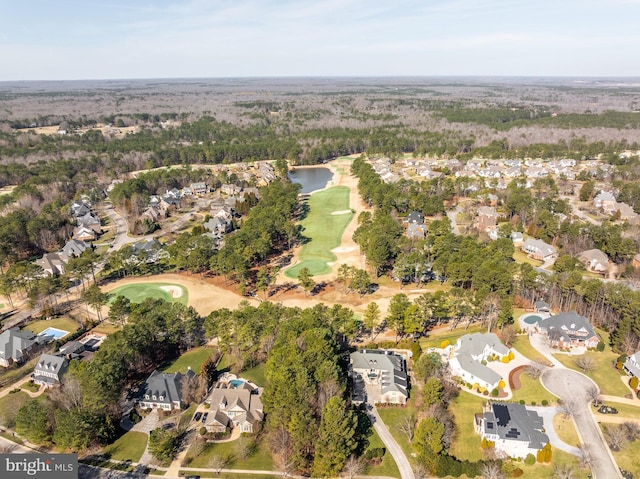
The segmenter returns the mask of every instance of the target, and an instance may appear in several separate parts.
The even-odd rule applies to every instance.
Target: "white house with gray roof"
[[[68,365],[68,361],[65,356],[60,355],[42,354],[37,363],[32,374],[32,379],[35,384],[47,387],[52,387],[60,385],[62,376],[66,370]]]
[[[504,456],[524,459],[529,454],[535,455],[549,442],[549,438],[544,432],[543,418],[535,411],[528,409],[523,404],[494,402],[488,404],[483,414],[476,414],[475,419],[475,430],[484,439],[494,442],[496,454]]]
[[[262,389],[254,388],[246,382],[237,387],[226,388],[218,387],[214,388],[207,401],[210,405],[206,422],[203,424],[207,431],[217,433],[224,432],[229,428],[238,429],[244,433],[254,433],[258,431],[264,418],[263,406],[261,400]]]
[[[626,371],[628,375],[636,377],[640,377],[640,352],[637,352],[632,355],[627,357],[626,361],[623,365],[624,370]]]
[[[596,348],[600,340],[593,327],[587,318],[578,314],[575,310],[570,312],[565,312],[554,315],[540,321],[536,326],[540,332],[547,334],[552,346],[556,346],[562,348],[566,348],[572,346],[583,346],[589,348]]]
[[[408,391],[408,380],[404,358],[392,351],[384,350],[362,350],[350,354],[350,374],[354,380],[361,379],[370,387],[379,388],[380,402],[396,404],[405,404],[409,396]]]
[[[497,336],[492,333],[475,333],[462,336],[452,348],[453,357],[449,361],[449,367],[452,375],[460,377],[464,382],[472,384],[477,384],[481,387],[491,390],[498,387],[501,380],[502,376],[484,364],[482,364],[490,359],[500,360],[504,357],[509,355],[510,349],[500,342]]]
[[[145,382],[141,389],[143,392],[138,404],[142,408],[160,409],[165,410],[180,409],[183,404],[183,394],[182,387],[184,378],[192,379],[196,376],[190,368],[185,374],[179,373],[162,373],[156,370],[152,372]]]
[[[5,331],[0,334],[0,366],[8,367],[15,363],[21,364],[27,357],[39,344],[39,342],[33,332],[27,329],[20,330],[16,326]]]
[[[523,244],[522,248],[526,253],[539,260],[544,261],[557,256],[557,251],[553,246],[548,244],[541,240],[532,238],[528,238]]]

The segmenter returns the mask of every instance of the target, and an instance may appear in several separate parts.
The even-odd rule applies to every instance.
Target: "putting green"
[[[354,214],[349,208],[349,201],[350,189],[345,186],[335,186],[312,194],[308,201],[309,211],[307,216],[301,221],[302,235],[310,239],[308,243],[304,244],[299,254],[299,263],[286,271],[285,275],[290,278],[295,279],[302,268],[308,268],[313,276],[331,273],[331,268],[327,263],[335,261],[337,257],[330,251],[340,246],[342,235],[347,226],[353,218]]]
[[[162,299],[169,302],[179,302],[186,305],[188,304],[188,290],[184,287],[180,285],[169,283],[135,283],[119,287],[109,292],[110,299],[110,303],[119,295],[124,296],[134,303],[142,303],[146,298]]]

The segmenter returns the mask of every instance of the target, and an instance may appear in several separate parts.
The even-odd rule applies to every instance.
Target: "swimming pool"
[[[523,319],[524,322],[531,325],[538,323],[541,319],[541,317],[534,315],[530,316],[526,317],[528,318]]]
[[[245,381],[237,379],[233,379],[229,381],[229,384],[235,389],[243,385]]]
[[[62,330],[57,328],[49,327],[40,333],[39,332],[38,336],[52,336],[53,340],[57,340],[69,334],[69,331]]]

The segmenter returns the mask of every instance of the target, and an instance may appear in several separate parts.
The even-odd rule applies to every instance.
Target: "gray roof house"
[[[382,403],[405,404],[408,398],[408,380],[404,358],[394,352],[386,350],[362,350],[350,354],[350,374],[354,380],[361,379],[376,390],[375,400]]]
[[[564,348],[573,345],[584,346],[588,348],[595,348],[600,340],[588,319],[578,314],[574,311],[558,314],[542,320],[537,324],[537,328],[542,332],[547,334],[552,345]]]
[[[543,418],[535,411],[527,409],[523,404],[493,402],[487,405],[484,413],[475,415],[475,431],[488,441],[493,441],[495,445],[495,450],[499,455],[524,459],[529,453],[534,455],[549,442],[549,438],[544,432]]]
[[[42,258],[35,261],[35,265],[36,264],[41,267],[46,274],[51,275],[59,275],[64,274],[65,266],[69,259],[68,255],[61,253],[45,253]]]
[[[523,244],[522,249],[527,253],[537,259],[544,261],[558,254],[555,248],[541,240],[532,238],[528,238]]]
[[[0,335],[0,366],[8,367],[15,363],[21,363],[26,357],[38,344],[34,333],[27,329],[21,331],[17,326],[4,331]]]
[[[260,425],[264,418],[263,406],[261,400],[261,390],[248,387],[232,388],[219,388],[213,390],[207,401],[210,405],[208,416],[204,426],[209,432],[224,432],[228,428],[239,428],[240,431],[246,433],[253,433],[258,432]],[[244,385],[249,386],[245,382]]]
[[[424,215],[421,213],[417,211],[411,211],[407,216],[405,221],[408,223],[411,223],[424,224]]]
[[[626,362],[622,365],[627,374],[636,377],[640,377],[640,352],[637,352],[632,355],[627,357]]]
[[[608,267],[609,259],[605,253],[598,249],[592,249],[581,252],[578,256],[578,259],[584,264],[587,269],[596,272],[602,272],[606,271]]]
[[[196,376],[190,368],[185,374],[179,373],[164,373],[154,370],[145,382],[141,389],[142,393],[138,403],[141,408],[147,408],[167,410],[179,409],[183,406],[182,384],[183,378],[188,377],[190,381]]]
[[[543,300],[539,300],[535,302],[534,307],[535,311],[538,312],[550,312],[550,305],[546,302]]]
[[[409,223],[407,228],[407,232],[406,234],[409,239],[423,239],[426,237],[427,231],[426,225],[421,223]]]
[[[62,253],[70,257],[73,256],[78,256],[84,251],[90,247],[90,245],[84,241],[82,241],[75,239],[70,239],[60,251]]]
[[[490,390],[498,387],[502,376],[481,362],[493,357],[500,360],[504,357],[509,355],[510,349],[500,342],[497,336],[492,333],[475,333],[462,336],[453,347],[453,351],[454,357],[449,360],[449,365],[450,371],[453,376],[458,376],[467,383],[472,384],[476,384],[480,387]]]
[[[34,383],[48,388],[60,385],[62,376],[66,370],[68,365],[67,357],[48,354],[42,354],[37,363],[32,374],[32,378]]]

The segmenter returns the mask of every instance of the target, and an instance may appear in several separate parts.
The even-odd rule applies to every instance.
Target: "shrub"
[[[548,400],[544,399],[546,400],[542,400],[541,402],[542,406],[548,406],[549,403]]]
[[[638,384],[639,382],[638,378],[634,376],[634,377],[631,378],[629,382],[629,386],[634,390],[638,388]]]
[[[520,404],[525,405],[525,400],[523,399],[522,398],[519,402]]]
[[[508,355],[509,359],[509,360],[513,360],[515,357],[514,352],[510,350]]]
[[[206,426],[205,428],[204,426],[199,429],[199,433],[202,437],[203,436],[207,433]]]
[[[536,404],[536,401],[531,401],[531,405],[534,406],[536,406],[537,402]]]
[[[597,351],[602,352],[605,350],[605,343],[601,341],[600,341],[596,347]]]
[[[130,420],[135,424],[139,423],[142,419],[142,418],[136,409],[134,409],[136,408],[132,409],[129,415]]]
[[[492,397],[497,397],[499,394],[499,390],[496,388],[494,388],[491,392]]]
[[[210,403],[205,402],[204,404],[204,408],[207,409],[211,408],[210,407]]]
[[[441,348],[443,349],[447,347],[452,343],[448,339],[441,342],[440,347]]]
[[[524,461],[525,464],[530,466],[535,464],[536,462],[536,458],[533,454],[529,453],[526,457]]]
[[[623,362],[619,361],[617,361],[616,364],[616,369],[620,371],[624,370],[623,369]]]
[[[365,459],[370,460],[377,458],[382,458],[386,452],[385,448],[371,448],[373,449],[368,449],[365,453]]]
[[[422,353],[422,350],[419,343],[418,342],[414,342],[411,346],[412,357],[413,361],[417,361],[420,357]]]
[[[487,361],[483,359],[481,362],[481,364],[485,366],[487,365]]]
[[[506,387],[506,384],[504,380],[502,379],[501,379],[498,384],[498,388],[502,388]]]
[[[506,364],[507,363],[509,363],[511,359],[510,358],[509,356],[503,356],[501,359],[502,362]]]

